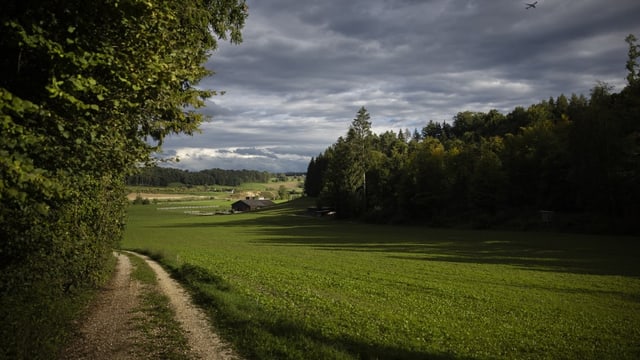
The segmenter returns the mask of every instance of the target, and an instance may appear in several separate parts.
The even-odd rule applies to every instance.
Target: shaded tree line
[[[0,358],[55,358],[55,348],[64,338],[67,321],[74,315],[73,300],[87,288],[98,286],[108,274],[112,249],[118,247],[124,225],[126,201],[124,180],[138,164],[148,162],[168,134],[195,132],[203,117],[195,110],[216,92],[192,86],[211,72],[203,66],[221,38],[239,43],[247,9],[242,0],[201,1],[197,0],[172,1],[104,0],[88,2],[77,0],[4,0],[0,14],[0,154],[0,320]]]
[[[244,183],[251,182],[268,183],[275,175],[265,171],[247,170],[234,170],[210,169],[193,172],[179,169],[153,166],[143,168],[138,172],[127,177],[127,184],[131,186],[156,186],[163,187],[172,184],[181,184],[187,186],[195,186],[199,185],[212,186],[216,185],[221,186],[238,186]]]
[[[638,46],[631,34],[626,40],[629,45],[627,86],[617,94],[606,83],[599,83],[592,89],[589,97],[578,95],[552,97],[526,108],[518,106],[506,115],[494,110],[485,113],[465,111],[455,115],[451,123],[429,122],[419,131],[386,132],[378,135],[370,132],[369,115],[364,107],[359,110],[347,133],[309,163],[305,189],[308,196],[317,196],[320,205],[334,207],[340,217],[360,217],[379,222],[424,222],[435,225],[459,225],[470,224],[480,227],[509,224],[523,227],[539,223],[541,210],[553,211],[555,225],[567,229],[585,231],[638,232],[640,213],[640,85],[638,73]]]

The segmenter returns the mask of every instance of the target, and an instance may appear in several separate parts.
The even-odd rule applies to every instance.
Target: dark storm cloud
[[[238,46],[221,43],[207,66],[217,73],[199,86],[227,91],[225,95],[213,98],[203,112],[213,118],[202,126],[203,133],[192,137],[178,136],[167,140],[164,148],[182,157],[179,166],[194,169],[213,167],[252,168],[276,171],[305,170],[310,157],[317,155],[344,133],[359,108],[364,105],[370,113],[375,132],[420,128],[430,120],[449,121],[460,110],[487,111],[493,108],[505,112],[562,94],[587,93],[599,81],[606,81],[619,90],[625,85],[627,46],[623,40],[629,32],[640,36],[640,1],[620,0],[606,3],[595,0],[540,0],[536,9],[525,10],[523,1],[500,0],[492,1],[454,0],[412,1],[408,0],[296,1],[290,0],[248,1],[250,14],[244,32],[244,42]]]

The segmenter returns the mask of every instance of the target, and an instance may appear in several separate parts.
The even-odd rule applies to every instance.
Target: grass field
[[[305,202],[292,202],[262,212],[223,216],[190,216],[185,213],[157,210],[164,205],[131,206],[123,248],[145,250],[161,258],[196,294],[197,299],[215,319],[220,331],[248,358],[273,359],[325,358],[404,359],[559,359],[640,359],[640,239],[562,234],[474,231],[409,227],[377,226],[301,216],[300,209],[306,206]]]

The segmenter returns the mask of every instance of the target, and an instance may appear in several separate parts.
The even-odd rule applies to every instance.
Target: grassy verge
[[[144,358],[171,359],[175,360],[192,359],[184,332],[175,318],[175,313],[170,306],[169,299],[159,290],[155,273],[146,263],[143,259],[133,255],[127,254],[134,267],[131,277],[143,284],[140,307],[136,310],[138,315],[134,319],[136,327],[144,334],[144,341],[139,342],[137,352],[144,354]]]
[[[152,207],[131,207],[124,246],[162,254],[162,261],[174,269],[212,316],[223,334],[247,357],[265,359],[328,358],[335,359],[377,358],[418,359],[430,358],[531,359],[546,358],[617,359],[640,358],[640,239],[565,234],[474,231],[409,227],[376,226],[300,216],[294,202],[256,213],[215,217],[199,217],[159,211]]]
[[[69,289],[66,293],[61,293],[51,288],[51,284],[43,282],[31,286],[31,291],[0,297],[0,359],[47,359],[56,358],[56,354],[62,354],[69,341],[76,335],[77,322],[85,316],[88,306],[95,297],[98,290],[94,287],[86,287]],[[110,263],[106,265],[108,269],[115,269],[115,259]],[[104,282],[110,278],[111,271],[105,271]]]

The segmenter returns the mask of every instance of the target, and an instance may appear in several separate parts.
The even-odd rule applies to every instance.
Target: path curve
[[[229,345],[222,341],[219,336],[212,331],[212,328],[204,312],[199,308],[195,306],[191,300],[190,296],[180,284],[169,276],[169,275],[159,264],[148,257],[134,252],[126,252],[142,258],[153,269],[157,276],[158,283],[162,291],[170,300],[170,302],[176,314],[176,318],[180,323],[185,332],[189,345],[194,353],[202,359],[213,360],[223,360],[240,359],[232,350]]]
[[[131,275],[133,266],[128,256],[122,253],[113,252],[117,262],[113,278],[109,282],[96,297],[90,307],[88,315],[79,327],[79,335],[65,350],[61,358],[74,360],[79,359],[97,360],[116,359],[126,360],[148,358],[150,354],[141,354],[135,345],[145,341],[144,336],[136,326],[135,316],[142,316],[138,310],[140,303],[139,297],[143,291],[140,282],[132,279]],[[126,253],[143,258],[156,274],[158,281],[158,288],[167,296],[187,339],[191,354],[202,360],[232,360],[241,359],[232,350],[230,346],[225,343],[216,335],[203,311],[194,306],[189,295],[180,284],[173,280],[163,268],[154,261],[143,255],[127,251]]]

